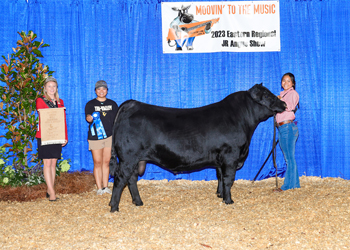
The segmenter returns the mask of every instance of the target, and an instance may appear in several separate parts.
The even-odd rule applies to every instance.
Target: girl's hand
[[[67,145],[68,142],[66,141],[63,145],[62,143],[62,147],[65,147],[63,146]]]
[[[93,118],[89,113],[86,117],[86,121],[90,123],[93,121]]]
[[[279,98],[277,99],[281,99],[281,96],[280,95],[276,96]]]

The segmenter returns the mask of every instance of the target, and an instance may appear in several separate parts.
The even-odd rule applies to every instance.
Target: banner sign
[[[274,51],[280,51],[280,24],[279,1],[233,1],[231,2],[162,2],[162,33],[163,53],[192,53],[215,52],[251,52]]]
[[[65,125],[65,118],[64,113],[65,107],[61,107],[63,108],[54,108],[38,109],[40,116],[41,141],[41,145],[59,144],[63,144],[66,142]]]

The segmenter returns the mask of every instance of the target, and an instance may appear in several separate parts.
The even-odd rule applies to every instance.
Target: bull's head
[[[194,17],[193,15],[188,13],[188,9],[189,9],[191,5],[185,6],[182,5],[180,9],[176,7],[172,7],[172,10],[177,11],[178,11],[178,16],[181,22],[186,23],[191,23],[193,21]]]
[[[248,91],[253,100],[262,105],[266,107],[275,113],[279,113],[285,111],[286,107],[286,106],[285,102],[281,101],[277,96],[272,93],[265,87],[261,84],[257,84],[255,85],[250,89]]]

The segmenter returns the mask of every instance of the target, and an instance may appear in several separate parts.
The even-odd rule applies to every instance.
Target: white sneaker
[[[98,194],[96,195],[101,195],[105,192],[101,189],[98,189],[96,193]]]
[[[113,194],[112,193],[112,191],[107,187],[106,187],[102,189],[103,193]]]

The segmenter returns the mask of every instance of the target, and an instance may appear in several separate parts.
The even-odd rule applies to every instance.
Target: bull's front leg
[[[132,197],[132,202],[137,206],[142,206],[143,204],[143,203],[140,197],[137,185],[138,177],[139,172],[138,169],[135,169],[132,175],[128,181],[128,186],[130,193]]]
[[[234,202],[231,197],[231,188],[234,182],[235,178],[236,170],[236,166],[232,166],[232,164],[229,168],[228,166],[222,168],[223,180],[223,202],[226,204],[233,204]]]
[[[217,197],[222,198],[223,198],[223,186],[222,171],[220,167],[217,167],[216,170],[216,174],[218,182],[217,190],[216,195],[217,193]]]
[[[114,182],[113,189],[111,199],[109,204],[111,207],[110,213],[111,212],[119,211],[119,205],[121,197],[122,191],[126,184],[126,182],[125,178],[121,178],[117,175],[116,174],[114,178]]]

